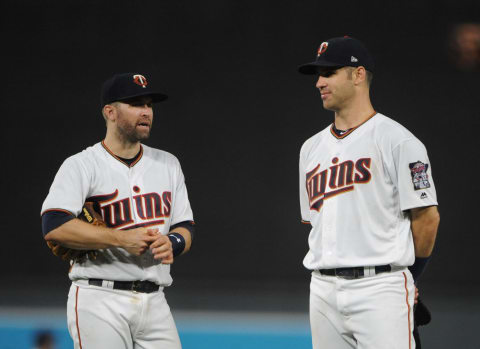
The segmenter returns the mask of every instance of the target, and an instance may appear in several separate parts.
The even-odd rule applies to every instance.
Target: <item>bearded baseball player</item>
[[[310,316],[313,347],[332,349],[411,349],[416,347],[412,334],[414,324],[413,313],[415,290],[413,274],[418,277],[432,252],[439,223],[436,195],[431,166],[425,146],[410,132],[397,122],[374,110],[369,94],[374,68],[372,56],[361,42],[351,37],[339,37],[323,42],[318,50],[316,60],[299,67],[300,73],[318,76],[316,86],[320,93],[324,108],[334,112],[334,123],[306,141],[301,149],[299,162],[300,182],[300,201],[302,220],[312,226],[308,239],[309,249],[303,265],[312,272],[310,291]]]
[[[175,257],[189,251],[193,234],[193,217],[181,168],[178,159],[169,153],[140,144],[149,137],[153,119],[152,103],[164,101],[167,96],[153,89],[144,75],[131,73],[115,75],[104,83],[102,91],[102,113],[106,122],[106,136],[104,140],[67,159],[60,167],[42,207],[42,226],[45,239],[49,244],[72,250],[95,252],[81,258],[72,259],[69,277],[72,281],[67,304],[68,328],[76,348],[117,348],[134,349],[181,348],[179,337],[163,289],[171,284],[170,267]],[[91,203],[107,226],[89,224],[77,218],[85,202]]]

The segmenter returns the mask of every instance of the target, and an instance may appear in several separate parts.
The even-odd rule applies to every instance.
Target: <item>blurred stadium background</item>
[[[480,322],[480,285],[477,277],[479,232],[476,214],[478,154],[480,51],[480,4],[473,0],[377,1],[217,1],[23,1],[3,0],[0,5],[3,68],[2,75],[2,146],[3,152],[1,225],[4,238],[0,250],[2,270],[0,292],[0,348],[30,349],[43,342],[43,349],[73,348],[66,328],[65,309],[68,287],[67,266],[50,254],[41,237],[40,207],[57,170],[65,158],[104,138],[104,126],[99,107],[100,84],[115,72],[135,71],[144,73],[170,96],[169,102],[158,105],[151,139],[146,144],[172,152],[181,160],[198,230],[191,254],[178,259],[173,267],[174,284],[166,291],[185,348],[311,348],[308,315],[309,274],[301,264],[307,248],[308,228],[299,223],[297,161],[301,143],[330,123],[333,115],[323,110],[313,80],[296,73],[296,66],[313,59],[319,44],[327,38],[349,34],[366,42],[377,62],[371,96],[376,109],[400,122],[415,133],[428,148],[438,193],[442,220],[434,256],[418,287],[434,318],[430,325],[421,329],[424,348],[478,348],[477,329]]]

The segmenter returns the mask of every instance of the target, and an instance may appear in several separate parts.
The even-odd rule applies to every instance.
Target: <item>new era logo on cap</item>
[[[351,62],[358,62],[358,59],[356,57],[352,56],[351,57]]]

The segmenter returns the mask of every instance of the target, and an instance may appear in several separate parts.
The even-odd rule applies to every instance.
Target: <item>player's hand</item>
[[[150,249],[153,255],[155,260],[161,259],[162,264],[173,264],[173,255],[172,244],[170,240],[167,236],[163,235],[158,235],[156,240],[150,245]]]
[[[138,228],[124,231],[120,230],[118,231],[120,242],[120,246],[130,253],[134,255],[139,256],[143,254],[149,247],[158,237],[158,228],[153,228],[149,229],[141,227],[143,228]]]
[[[417,304],[418,303],[419,293],[418,289],[415,285],[415,293],[414,300],[414,304]]]

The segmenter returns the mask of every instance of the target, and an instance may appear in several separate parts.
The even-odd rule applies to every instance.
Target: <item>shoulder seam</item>
[[[392,151],[393,151],[399,146],[403,143],[404,143],[408,141],[416,139],[413,137],[409,137],[407,138],[406,138],[398,142],[398,144],[396,144],[396,145],[392,147]]]

